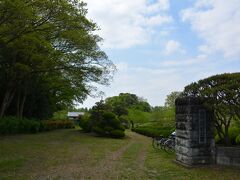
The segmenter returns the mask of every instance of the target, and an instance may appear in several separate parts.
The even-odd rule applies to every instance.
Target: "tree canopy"
[[[110,97],[105,100],[106,104],[112,106],[114,112],[118,115],[126,115],[127,113],[127,109],[131,108],[140,110],[145,112],[149,112],[151,111],[151,107],[147,101],[142,98],[141,98],[134,94],[128,93],[121,93],[117,96]]]
[[[52,112],[67,106],[72,106],[75,101],[81,102],[93,91],[97,89],[91,83],[107,85],[113,74],[115,67],[104,52],[100,48],[98,44],[102,39],[94,33],[99,27],[90,20],[86,18],[87,11],[85,3],[77,0],[63,0],[59,1],[39,0],[5,0],[0,2],[0,117],[10,114],[12,115],[45,118],[44,116],[50,116]]]
[[[177,91],[173,91],[175,92],[172,92],[168,95],[167,96],[165,100],[165,106],[168,107],[172,108],[175,107],[175,102],[176,98],[180,97],[180,96],[182,92]]]
[[[185,87],[183,95],[187,96],[200,97],[205,99],[207,107],[214,112],[215,124],[219,138],[224,140],[225,144],[230,144],[229,135],[228,130],[233,120],[240,121],[240,73],[224,73],[226,74],[221,74],[210,77],[191,84]]]

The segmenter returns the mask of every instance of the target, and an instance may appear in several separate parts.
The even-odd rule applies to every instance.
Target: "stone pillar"
[[[215,141],[213,140],[212,121],[212,113],[207,110],[203,105],[203,100],[196,98],[188,97],[186,98],[180,98],[176,99],[175,103],[176,107],[176,161],[184,165],[190,166],[203,165],[214,163],[213,161],[212,148],[211,144]]]

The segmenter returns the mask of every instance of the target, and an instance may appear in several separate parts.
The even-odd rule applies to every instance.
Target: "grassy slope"
[[[59,131],[48,132],[39,134],[29,135],[10,136],[0,137],[0,179],[60,179],[132,179],[208,179],[237,179],[240,175],[240,170],[235,169],[215,167],[207,168],[186,169],[173,163],[174,155],[169,155],[164,152],[155,150],[151,147],[151,140],[143,136],[134,133],[128,132],[128,138],[120,140],[95,137],[87,134],[84,134],[76,130],[57,130]]]

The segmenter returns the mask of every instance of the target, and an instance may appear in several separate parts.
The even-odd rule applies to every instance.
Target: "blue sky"
[[[118,69],[110,86],[106,87],[101,86],[97,86],[99,90],[105,92],[104,98],[117,95],[122,92],[126,92],[133,93],[148,100],[152,106],[163,105],[167,95],[174,91],[182,91],[184,87],[190,83],[207,77],[215,74],[240,71],[240,0],[135,0],[84,0],[88,5],[88,13],[87,17],[97,23],[101,29],[98,33],[104,40],[101,46],[108,56]],[[80,107],[91,107],[100,98],[93,98],[89,97]]]

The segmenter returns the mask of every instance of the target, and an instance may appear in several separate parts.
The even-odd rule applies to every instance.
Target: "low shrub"
[[[122,138],[126,135],[125,134],[123,130],[115,129],[116,130],[112,130],[110,133],[111,137],[118,138]]]
[[[81,118],[79,124],[79,125],[82,129],[83,131],[87,133],[90,132],[91,132],[91,128],[89,115],[88,114],[84,114]]]
[[[129,129],[130,128],[130,124],[129,121],[122,117],[119,117],[119,119],[121,123],[124,128],[125,129]]]
[[[69,120],[45,120],[41,122],[42,124],[42,131],[48,131],[58,129],[66,129],[73,128],[74,126],[73,122]]]
[[[10,116],[9,117],[5,117],[0,119],[0,134],[9,134],[28,133],[35,133],[43,131],[48,131],[57,129],[72,128],[74,127],[73,123],[69,120],[48,120],[42,121],[32,120],[25,118],[20,119],[16,117]]]
[[[232,145],[236,145],[236,139],[237,137],[240,133],[240,128],[235,127],[231,127],[230,129],[229,127],[229,138],[230,140]]]
[[[236,140],[236,145],[240,145],[240,133],[236,138],[236,139],[235,142]]]
[[[140,134],[151,137],[156,137],[160,136],[167,137],[174,131],[174,129],[170,127],[163,127],[165,128],[161,127],[147,126],[139,126],[132,129],[132,131],[133,131]]]
[[[98,121],[95,120],[97,119],[91,119],[91,115],[89,121],[87,124],[87,127],[90,126],[91,131],[96,133],[101,136],[111,137],[116,138],[121,138],[125,136],[125,132],[124,134],[125,129],[124,127],[114,113],[110,112],[103,112],[100,119],[99,117]],[[82,126],[80,125],[83,128],[85,128],[85,126],[84,122],[82,122]]]
[[[98,134],[99,135],[103,136],[106,135],[104,129],[96,126],[92,128],[92,131]]]
[[[19,119],[19,118],[11,116],[7,117],[5,117],[0,119],[0,134],[9,134],[26,133],[35,133],[39,132],[41,127],[41,123],[39,121],[26,119],[26,118]]]
[[[111,131],[115,130],[114,129],[113,127],[107,126],[108,127],[104,127],[104,130],[106,134],[111,134]]]
[[[237,144],[237,140],[236,142],[238,136],[240,135],[240,129],[237,127],[230,127],[229,130],[229,137],[231,145],[235,145]],[[224,144],[224,140],[223,139],[221,140],[218,135],[215,135],[214,140],[215,138],[215,143],[218,144]]]

